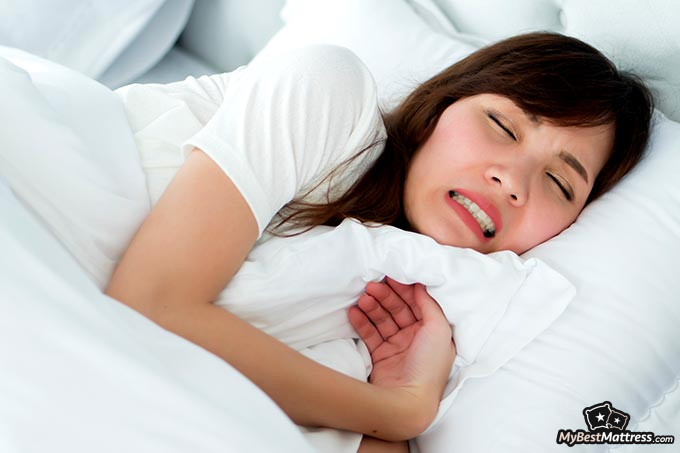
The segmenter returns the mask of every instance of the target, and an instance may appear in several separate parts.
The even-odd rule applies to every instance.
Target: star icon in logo
[[[599,429],[604,429],[608,428],[610,417],[613,421],[611,404],[608,400],[590,407],[584,408],[583,412],[585,420],[589,430],[591,431]],[[621,416],[618,412],[615,416]]]

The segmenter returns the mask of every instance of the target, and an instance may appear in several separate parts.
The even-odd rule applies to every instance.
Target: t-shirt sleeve
[[[262,59],[231,73],[228,84],[224,88],[222,104],[207,124],[183,145],[182,150],[186,156],[196,147],[211,157],[236,185],[253,212],[261,234],[278,211],[301,192],[319,182],[335,168],[363,149],[384,138],[384,128],[378,107],[374,80],[368,70],[354,54],[343,48],[332,46],[313,46],[292,51],[272,59]],[[352,172],[360,172],[377,156],[378,150],[373,147],[362,158],[363,165],[353,167]],[[346,178],[340,184],[348,185]]]

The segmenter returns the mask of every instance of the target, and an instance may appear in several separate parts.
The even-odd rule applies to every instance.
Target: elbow
[[[137,279],[126,278],[119,274],[115,273],[105,289],[104,294],[129,307],[149,318],[155,321],[164,310],[164,297],[150,285],[140,285]]]

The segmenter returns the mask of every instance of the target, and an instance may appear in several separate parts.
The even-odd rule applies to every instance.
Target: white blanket
[[[435,424],[451,404],[463,382],[469,378],[489,375],[505,363],[556,319],[574,295],[576,291],[568,281],[541,261],[535,259],[523,260],[510,251],[484,255],[472,250],[439,245],[432,238],[387,226],[371,227],[347,218],[339,227],[317,227],[302,235],[284,238],[272,238],[253,249],[240,270],[220,295],[216,303],[317,361],[359,379],[366,379],[370,371],[370,358],[363,344],[346,340],[358,337],[347,320],[347,308],[355,303],[369,281],[380,281],[386,276],[407,284],[418,282],[425,284],[429,294],[437,300],[453,327],[458,354],[453,372]],[[352,451],[358,444],[360,436],[328,430],[308,431],[310,440],[323,451]]]

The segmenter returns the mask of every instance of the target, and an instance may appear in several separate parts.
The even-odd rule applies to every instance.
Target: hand
[[[380,386],[406,389],[418,395],[420,404],[428,405],[433,417],[447,381],[455,356],[455,347],[451,339],[452,332],[449,324],[435,300],[428,295],[422,284],[404,285],[388,278],[384,282],[367,284],[366,293],[359,298],[357,306],[350,308],[349,317],[351,323],[369,349],[373,363],[373,370],[370,377],[370,382]]]

